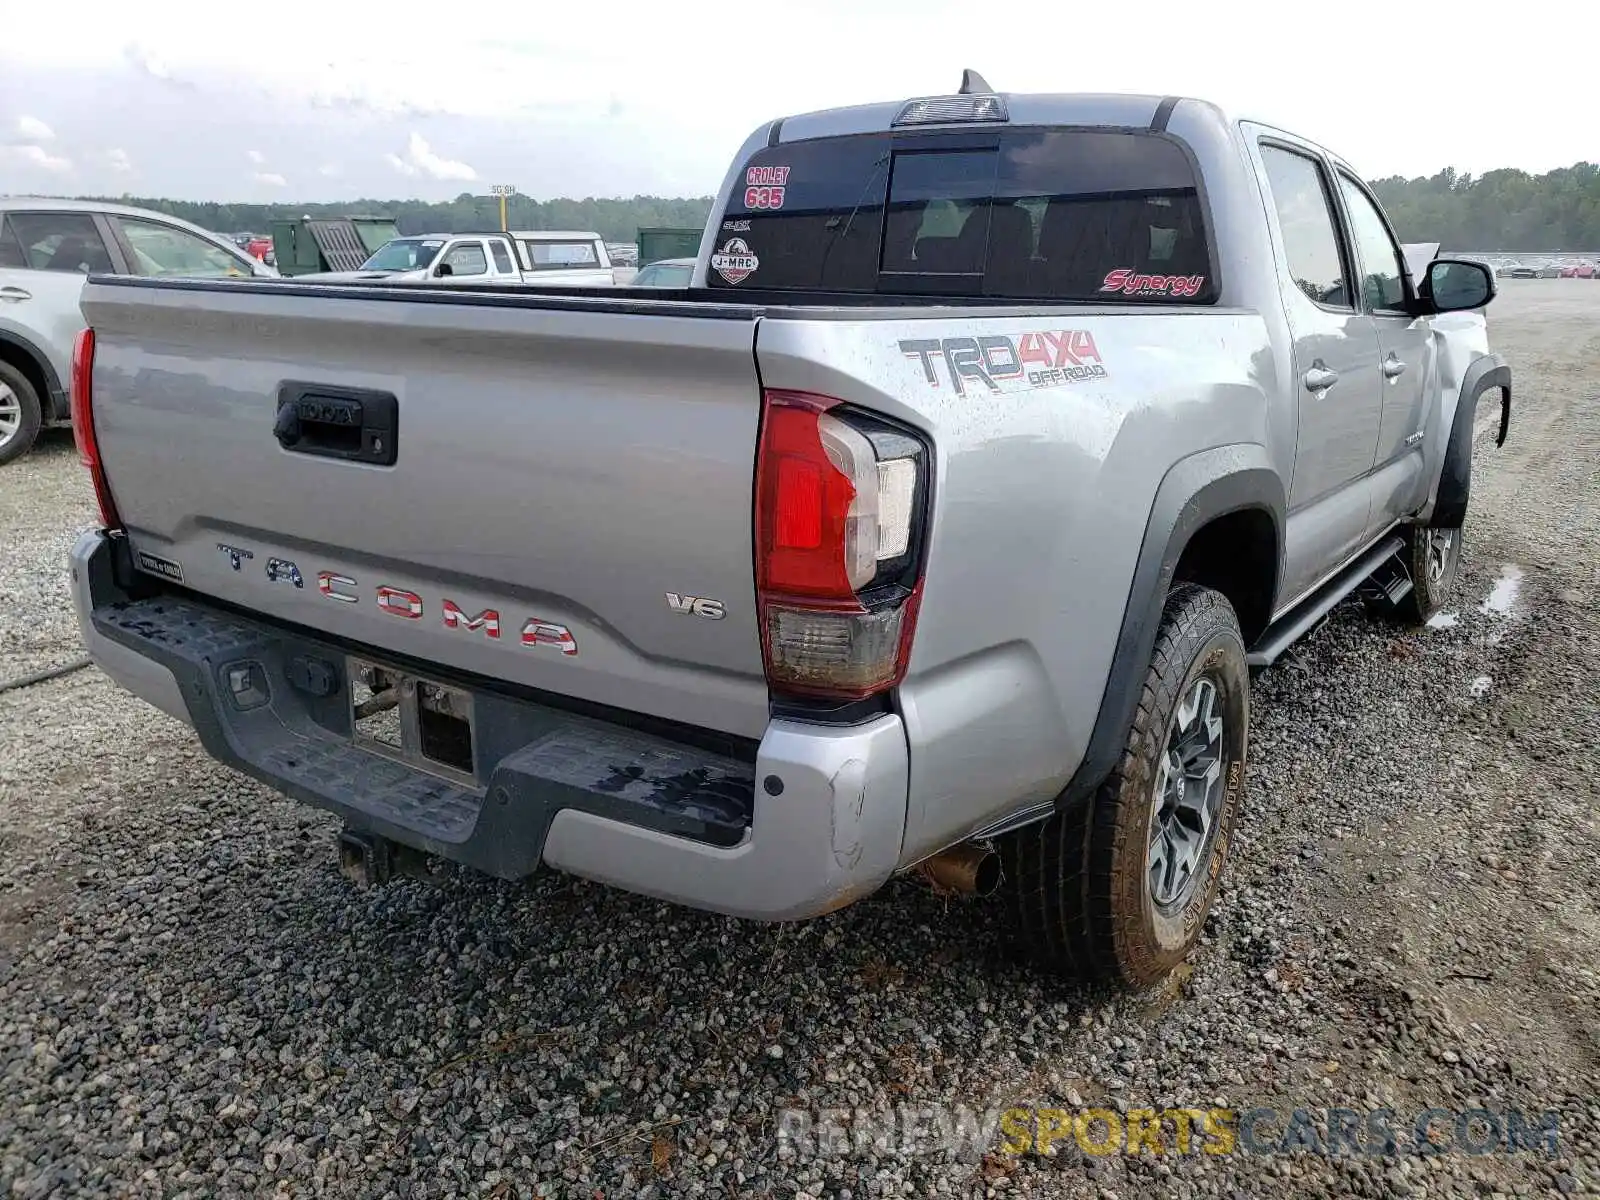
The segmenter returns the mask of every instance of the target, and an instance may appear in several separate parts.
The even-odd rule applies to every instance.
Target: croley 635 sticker
[[[729,284],[739,284],[758,269],[759,261],[744,239],[736,237],[726,242],[721,250],[711,256],[710,267]]]
[[[786,184],[790,169],[787,165],[773,166],[751,166],[746,171],[745,208],[754,210],[767,209],[777,210],[784,207],[786,192]]]

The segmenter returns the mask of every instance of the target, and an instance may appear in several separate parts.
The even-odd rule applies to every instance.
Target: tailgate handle
[[[391,467],[397,460],[398,406],[394,394],[331,385],[291,382],[280,386],[273,433],[280,446],[288,452]]]

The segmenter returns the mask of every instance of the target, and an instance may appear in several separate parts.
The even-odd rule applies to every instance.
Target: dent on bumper
[[[770,920],[796,919],[832,911],[875,891],[895,870],[906,826],[908,783],[906,735],[899,716],[885,714],[864,725],[838,728],[787,721],[772,721],[758,750],[753,817],[748,834],[740,844],[726,848],[576,808],[561,808],[543,825],[520,823],[495,831],[492,820],[456,848],[391,826],[376,831],[447,857],[471,861],[476,843],[526,836],[525,853],[532,855],[543,832],[542,862],[576,875],[668,901],[736,916]],[[89,655],[115,682],[174,717],[196,726],[188,702],[199,704],[201,733],[216,723],[208,690],[196,681],[196,696],[186,697],[180,680],[165,665],[102,633],[92,616],[96,608],[124,598],[114,579],[108,538],[97,532],[84,535],[73,549],[71,568],[75,606]],[[214,729],[206,744],[218,757],[294,795],[298,790],[291,778],[237,759]],[[370,814],[347,810],[320,797],[300,796],[371,828]]]
[[[756,770],[757,787],[752,833],[740,846],[725,849],[692,842],[572,810],[557,813],[547,836],[543,857],[549,865],[619,887],[713,911],[767,920],[795,919],[835,910],[878,889],[895,868],[906,820],[907,766],[905,734],[898,716],[886,715],[865,725],[838,729],[775,720],[761,743]]]

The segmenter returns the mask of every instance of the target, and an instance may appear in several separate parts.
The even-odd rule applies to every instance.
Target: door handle
[[[0,299],[16,301],[31,299],[31,293],[21,288],[12,286],[0,287]]]
[[[1391,352],[1382,365],[1382,370],[1385,377],[1392,380],[1398,378],[1406,369],[1406,364],[1400,360]]]
[[[1337,372],[1327,368],[1318,360],[1303,374],[1303,381],[1305,388],[1315,394],[1324,393],[1337,383],[1339,376]]]

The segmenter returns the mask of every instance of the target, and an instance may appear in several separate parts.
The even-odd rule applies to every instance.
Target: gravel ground
[[[830,1196],[1593,1195],[1600,1186],[1600,846],[1592,733],[1599,710],[1600,289],[1561,280],[1508,283],[1490,323],[1517,376],[1520,406],[1507,448],[1481,447],[1455,622],[1410,633],[1369,620],[1355,603],[1257,683],[1254,761],[1224,895],[1193,964],[1145,995],[1107,996],[1040,980],[1015,964],[1003,914],[984,904],[948,905],[907,882],[825,920],[773,928],[691,913],[550,874],[516,886],[458,873],[360,892],[334,869],[333,822],[205,759],[186,730],[117,690],[93,669],[0,697],[0,1193],[8,1196]],[[902,1140],[831,1156],[780,1153],[780,1108],[860,1108],[879,1116],[1008,1105],[1394,1110],[1402,1144],[1426,1107],[1559,1113],[1558,1149],[1487,1154],[1089,1156],[1067,1138],[1052,1156],[952,1155]],[[63,558],[91,508],[67,437],[0,473],[0,676],[10,678],[80,653],[67,608]]]

